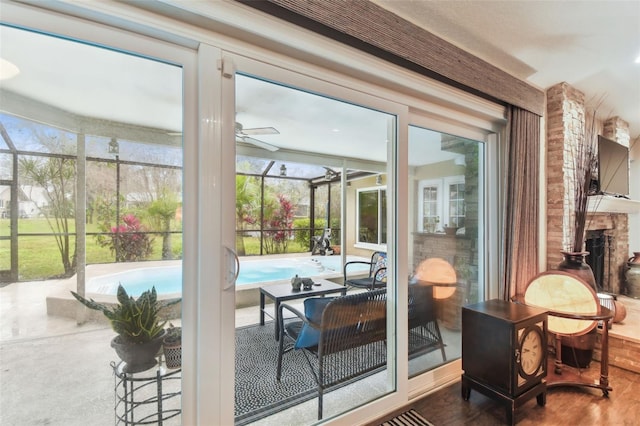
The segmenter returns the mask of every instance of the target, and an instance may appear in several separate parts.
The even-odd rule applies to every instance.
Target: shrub
[[[134,214],[127,214],[122,217],[122,224],[110,228],[111,233],[110,238],[100,234],[96,238],[99,245],[110,248],[112,254],[114,254],[117,262],[138,261],[147,258],[152,252],[152,247],[153,239],[147,234],[143,232],[147,231]],[[108,224],[103,224],[101,228],[108,228]]]

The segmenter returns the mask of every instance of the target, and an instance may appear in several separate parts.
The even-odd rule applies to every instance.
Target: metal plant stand
[[[114,401],[115,425],[163,425],[164,422],[181,414],[181,369],[169,370],[162,363],[158,363],[156,367],[139,373],[124,373],[125,362],[111,362],[114,374]]]

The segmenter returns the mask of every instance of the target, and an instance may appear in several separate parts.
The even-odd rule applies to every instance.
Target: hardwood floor
[[[635,373],[615,367],[610,367],[609,382],[613,389],[607,397],[603,397],[602,390],[583,387],[559,387],[548,389],[545,407],[538,406],[534,398],[515,411],[514,420],[518,426],[539,425],[597,425],[628,426],[640,424],[640,374]],[[417,400],[403,409],[382,418],[369,426],[379,424],[410,408],[414,408],[436,426],[463,425],[485,426],[506,424],[506,413],[504,407],[476,391],[472,390],[470,399],[465,402],[461,396],[460,383],[458,382]],[[584,374],[591,376],[599,373],[598,363],[592,364]]]

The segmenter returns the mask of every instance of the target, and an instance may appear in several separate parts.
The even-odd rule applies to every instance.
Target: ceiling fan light
[[[111,139],[108,145],[108,153],[111,154],[119,154],[119,144],[116,138],[111,138]]]

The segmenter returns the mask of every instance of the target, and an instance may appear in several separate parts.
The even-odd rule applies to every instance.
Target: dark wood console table
[[[614,313],[609,309],[605,307],[601,307],[601,313],[596,315],[590,315],[567,313],[548,311],[549,315],[563,318],[580,320],[603,321],[602,329],[602,338],[600,364],[600,375],[599,380],[593,380],[582,376],[580,369],[573,367],[565,367],[562,362],[561,350],[561,340],[563,335],[560,333],[555,333],[555,359],[552,357],[548,357],[547,382],[547,387],[550,388],[562,386],[583,386],[601,389],[605,397],[608,397],[608,393],[613,390],[609,385],[608,374],[608,359],[609,355],[608,340],[608,333],[609,323],[612,321]]]

